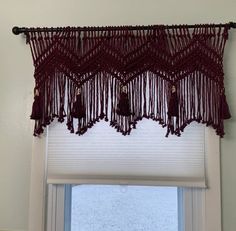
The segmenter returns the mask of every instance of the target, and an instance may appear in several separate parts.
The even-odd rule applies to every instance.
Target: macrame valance
[[[60,122],[66,121],[69,131],[82,135],[97,122],[101,119],[108,121],[116,130],[124,135],[130,134],[131,130],[136,127],[136,123],[144,117],[159,122],[163,127],[167,127],[167,136],[171,133],[179,136],[186,126],[193,121],[212,126],[222,138],[224,134],[223,120],[231,117],[224,92],[223,53],[225,44],[228,37],[228,26],[201,25],[191,29],[184,26],[177,28],[169,29],[164,26],[151,26],[145,30],[126,27],[89,28],[85,30],[80,28],[61,28],[57,31],[46,32],[26,32],[26,38],[31,48],[35,70],[35,98],[31,118],[36,120],[34,134],[38,135],[43,132],[43,128],[55,118]]]

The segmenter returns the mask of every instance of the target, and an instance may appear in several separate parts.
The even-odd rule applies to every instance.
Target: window
[[[207,165],[207,171],[203,168],[197,168],[201,171],[193,171],[198,173],[197,177],[193,177],[193,175],[188,179],[184,178],[181,174],[179,179],[168,178],[169,184],[174,185],[172,179],[177,182],[177,186],[181,186],[178,190],[178,213],[182,218],[179,222],[179,230],[188,231],[200,230],[213,231],[221,231],[220,202],[219,159],[219,140],[210,129],[205,129],[207,160],[206,167]],[[59,173],[59,175],[46,173],[45,160],[45,156],[43,157],[42,153],[45,153],[45,148],[50,143],[46,144],[46,136],[42,140],[35,139],[36,144],[34,145],[35,151],[33,155],[33,165],[35,162],[36,168],[32,169],[32,181],[31,203],[30,210],[32,214],[30,218],[30,230],[35,230],[36,224],[39,224],[40,228],[37,230],[44,230],[42,227],[45,212],[45,207],[42,201],[45,201],[46,177],[47,176],[48,180],[57,179],[60,184],[60,180],[64,180]],[[64,203],[64,201],[58,198],[63,198],[70,190],[66,189],[63,185],[58,186],[54,185],[50,185],[54,193],[49,194],[49,198],[54,195],[53,200],[57,208],[64,208],[55,214],[57,214],[64,210],[68,211],[68,203]],[[149,181],[145,178],[141,179],[143,183],[151,186],[155,180],[156,185],[166,185],[166,177],[162,178],[154,178],[152,182]],[[206,182],[203,180],[207,174],[207,181],[208,189],[200,188],[193,188],[194,186],[203,187]],[[44,179],[44,183],[36,184],[34,179],[40,177]],[[131,184],[137,184],[137,181],[134,182],[135,178],[129,177]],[[58,225],[57,227],[69,227],[69,224]],[[107,182],[103,180],[103,183],[111,183],[111,179],[106,178]],[[78,183],[85,183],[87,176]],[[35,214],[36,209],[41,216],[36,217]],[[58,219],[53,219],[54,224],[58,223]],[[124,183],[123,178],[121,182],[117,181],[116,184]],[[190,182],[195,183],[190,187]],[[40,204],[38,198],[42,199]],[[92,177],[92,181],[97,180]],[[65,204],[60,206],[60,202]],[[63,216],[67,216],[66,211]],[[64,219],[60,219],[60,221],[64,222]],[[43,218],[39,221],[38,217]],[[178,180],[182,178],[184,181]],[[74,183],[73,181],[66,183]],[[127,184],[127,178],[125,183]],[[188,186],[188,188],[184,187],[184,186]],[[53,216],[58,218],[59,216]],[[169,139],[164,138],[168,141]],[[60,193],[62,197],[59,196]]]
[[[127,230],[131,231],[146,230],[153,230],[178,231],[178,216],[177,193],[177,187],[164,187],[142,186],[106,185],[79,185],[72,187],[71,220],[71,231],[78,231],[82,230],[93,231],[108,231]]]
[[[70,224],[64,223],[65,224],[60,223],[60,226],[66,226],[65,230],[78,231],[84,230],[89,231],[114,231],[123,230],[136,231],[140,230],[178,231],[178,191],[176,187],[139,186],[101,185],[80,185],[71,187],[71,192],[67,197],[71,195],[71,201],[67,200],[71,206],[65,213]],[[52,229],[51,224],[59,223],[51,221],[50,210],[48,220],[48,230]],[[52,188],[54,187],[60,190],[64,186],[49,186]],[[71,186],[66,185],[67,190]],[[58,212],[52,212],[55,214]]]

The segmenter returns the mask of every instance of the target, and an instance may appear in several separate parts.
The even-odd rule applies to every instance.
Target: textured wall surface
[[[25,45],[25,39],[21,36],[15,36],[11,33],[11,29],[14,25],[25,26],[49,26],[118,25],[129,24],[135,25],[146,24],[182,24],[205,23],[236,21],[235,13],[236,5],[235,0],[197,0],[182,0],[178,1],[168,0],[164,1],[158,0],[122,0],[118,1],[112,0],[69,0],[65,1],[47,0],[38,1],[34,0],[1,0],[0,5],[0,121],[0,196],[0,230],[27,230],[28,220],[30,169],[32,142],[32,126],[29,117],[32,99],[33,79],[33,67],[29,47]],[[221,142],[222,178],[223,231],[235,231],[236,223],[236,172],[235,168],[236,158],[236,116],[236,90],[236,67],[235,63],[236,57],[236,31],[231,30],[225,53],[225,77],[226,90],[233,118],[226,122],[226,136]]]

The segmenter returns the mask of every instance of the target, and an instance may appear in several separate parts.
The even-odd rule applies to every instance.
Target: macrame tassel
[[[178,102],[178,98],[176,90],[176,87],[173,85],[171,89],[171,94],[168,106],[168,119],[167,132],[166,137],[168,137],[169,133],[173,134],[176,133],[176,135],[180,136],[179,129],[178,131],[176,130],[175,132],[175,127],[177,127],[173,124],[175,124],[177,125],[179,118]],[[176,120],[173,118],[176,117]]]
[[[74,101],[72,111],[71,113],[72,117],[80,119],[84,118],[86,115],[85,111],[85,107],[84,107],[81,95],[81,91],[82,90],[78,89],[78,94],[77,92],[75,103]]]
[[[30,119],[34,120],[38,120],[42,119],[42,112],[41,101],[39,92],[37,88],[35,88],[34,91],[34,101],[32,107],[32,112],[30,118]]]
[[[229,108],[226,98],[225,94],[223,93],[221,97],[220,105],[221,119],[229,119],[231,118],[231,114]]]
[[[176,118],[179,114],[178,107],[178,98],[176,90],[176,87],[174,86],[172,86],[171,93],[171,95],[168,107],[168,117],[176,116]]]
[[[130,110],[130,107],[128,95],[126,92],[126,88],[124,87],[123,86],[119,101],[117,105],[117,109],[116,111],[118,115],[125,116],[130,116],[132,114]]]

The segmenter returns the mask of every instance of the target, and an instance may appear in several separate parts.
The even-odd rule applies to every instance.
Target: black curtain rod
[[[114,30],[119,30],[123,28],[127,28],[131,30],[135,30],[140,29],[145,30],[157,27],[155,25],[153,26],[116,26],[98,27],[71,27],[71,29],[77,31],[77,30],[84,31],[95,31]],[[33,28],[19,27],[15,26],[12,30],[13,34],[18,35],[22,33],[31,32],[56,32],[64,30],[65,27],[57,27],[45,28],[47,27],[41,28]],[[213,24],[185,25],[167,25],[163,27],[170,29],[171,29],[183,27],[190,28],[196,28],[210,26],[218,27],[227,26],[230,28],[236,28],[236,23],[234,22],[228,22],[230,23],[222,24]]]

